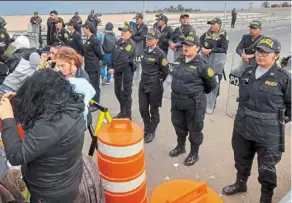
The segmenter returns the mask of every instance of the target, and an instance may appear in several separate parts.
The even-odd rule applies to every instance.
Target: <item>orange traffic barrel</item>
[[[150,203],[223,203],[223,201],[216,192],[215,192],[211,189],[203,182],[196,182],[189,180],[177,179],[179,180],[173,180],[167,181],[161,184],[153,190],[150,200]]]
[[[103,126],[98,133],[98,145],[97,162],[104,188],[106,201],[108,203],[147,203],[147,195],[146,182],[145,167],[144,144],[144,133],[141,127],[133,123],[128,119],[113,119],[110,124]]]

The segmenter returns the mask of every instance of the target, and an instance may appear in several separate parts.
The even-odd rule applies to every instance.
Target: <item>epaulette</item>
[[[287,70],[286,69],[281,67],[277,67],[277,71],[278,69],[279,71],[284,73],[285,74],[290,78],[291,78],[291,73]]]

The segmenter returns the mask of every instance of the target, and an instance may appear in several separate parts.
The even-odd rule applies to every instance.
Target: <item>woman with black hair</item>
[[[12,165],[22,165],[22,173],[25,182],[31,195],[30,203],[37,203],[41,202],[50,203],[73,203],[78,193],[78,188],[82,177],[83,169],[83,164],[81,152],[83,146],[85,129],[86,127],[83,114],[84,108],[83,96],[76,93],[71,86],[69,82],[62,74],[51,69],[43,69],[38,71],[25,81],[16,94],[7,93],[1,98],[0,105],[0,118],[2,121],[2,137],[7,157]],[[17,129],[17,123],[22,123],[25,132],[24,139],[22,142]]]

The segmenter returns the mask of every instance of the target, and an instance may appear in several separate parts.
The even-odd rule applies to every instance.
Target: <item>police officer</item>
[[[158,42],[158,46],[163,50],[166,55],[167,55],[169,46],[169,41],[173,31],[172,27],[167,25],[168,18],[164,15],[163,15],[158,18],[158,28],[161,34],[160,38]]]
[[[67,46],[69,46],[73,48],[77,53],[83,56],[83,42],[82,37],[79,31],[76,30],[80,27],[79,26],[75,21],[71,19],[67,25],[67,28],[70,32],[69,37],[69,41],[67,42]]]
[[[47,45],[51,45],[50,46],[56,43],[57,42],[56,37],[57,30],[56,25],[56,20],[58,16],[58,12],[54,10],[53,9],[50,13],[50,17],[47,20]]]
[[[189,133],[189,140],[191,144],[191,150],[188,156],[184,161],[184,165],[189,166],[197,162],[199,158],[198,154],[199,148],[203,141],[203,134],[202,132],[204,124],[204,120],[206,109],[206,93],[210,93],[216,86],[213,69],[202,59],[198,53],[200,49],[200,45],[199,38],[195,35],[191,34],[185,38],[184,42],[182,42],[184,55],[178,58],[174,65],[173,76],[171,86],[172,90],[171,97],[171,119],[177,135],[177,145],[169,154],[172,158],[186,152],[185,147],[186,138]]]
[[[222,22],[220,18],[215,18],[211,20],[206,23],[211,25],[210,29],[206,32],[200,37],[200,42],[202,46],[202,48],[201,53],[204,55],[208,55],[214,53],[227,53],[229,42],[229,36],[228,36],[226,31],[222,28]]]
[[[39,28],[38,32],[39,38],[39,42],[40,46],[42,46],[42,42],[41,29],[42,18],[38,15],[38,11],[35,11],[34,14],[35,15],[31,17],[30,22],[32,25],[37,25]]]
[[[66,45],[69,41],[69,33],[67,29],[66,30],[64,22],[62,18],[58,17],[56,20],[56,27],[57,31],[56,36],[56,41],[53,45],[55,46],[60,45]]]
[[[169,70],[169,66],[165,54],[157,45],[158,40],[160,36],[159,30],[155,28],[151,28],[146,36],[146,46],[141,63],[142,69],[141,80],[139,86],[139,107],[140,113],[144,123],[144,142],[147,143],[151,142],[154,138],[156,129],[160,121],[159,108],[162,104],[163,88],[163,82],[167,77]],[[150,105],[150,110],[148,109]]]
[[[82,20],[80,16],[79,17],[79,13],[77,10],[74,15],[74,16],[70,19],[76,23],[76,27],[75,30],[79,32],[81,35],[82,33],[81,28],[82,24]]]
[[[156,22],[153,24],[153,28],[157,28],[158,30],[159,27],[158,22],[160,17],[163,16],[163,13],[159,13],[155,15],[156,19],[155,18]]]
[[[231,23],[231,28],[234,28],[237,16],[237,12],[236,12],[235,8],[234,8],[231,13],[232,18]]]
[[[222,28],[222,22],[220,18],[215,18],[210,21],[206,23],[211,25],[210,29],[206,32],[200,37],[200,42],[202,46],[201,55],[206,56],[210,55],[214,53],[222,53],[227,54],[228,47],[229,43],[229,36],[228,36],[226,31]],[[219,82],[220,84],[222,78],[222,74],[218,75]],[[219,96],[219,91],[218,89],[218,95],[216,96]]]
[[[190,16],[187,14],[185,13],[180,15],[180,19],[181,26],[177,27],[173,32],[170,39],[169,44],[171,49],[175,52],[174,61],[181,55],[182,55],[182,51],[183,52],[181,43],[184,39],[184,38],[190,34],[195,35],[196,35],[196,31],[195,31],[194,27],[189,24],[189,20]]]
[[[235,120],[232,141],[232,145],[234,152],[235,166],[237,170],[237,176],[235,184],[224,187],[222,192],[226,195],[232,195],[241,192],[247,192],[247,187],[246,183],[249,177],[254,157],[257,152],[258,157],[258,168],[259,176],[258,180],[261,185],[261,194],[260,203],[271,203],[274,189],[277,185],[277,178],[275,165],[280,161],[284,146],[283,139],[285,135],[285,123],[291,121],[291,75],[284,69],[279,67],[276,62],[279,56],[281,46],[278,40],[265,37],[257,44],[255,55],[257,64],[246,69],[241,76],[239,87],[239,104]]]
[[[133,31],[129,23],[125,23],[124,27],[117,28],[122,32],[120,38],[117,42],[114,50],[112,56],[111,60],[108,67],[111,74],[114,73],[114,86],[115,94],[119,102],[120,106],[120,110],[119,114],[114,117],[117,118],[127,118],[131,119],[132,107],[132,92],[133,78],[135,69],[134,64],[134,60],[135,42],[131,39]]]
[[[141,56],[143,54],[145,45],[145,35],[147,35],[148,29],[147,25],[143,22],[143,18],[144,18],[142,13],[137,13],[135,17],[132,19],[136,19],[136,23],[133,29],[133,35],[132,37],[136,45],[136,48],[135,53],[137,57]]]
[[[242,38],[236,49],[237,54],[241,57],[244,63],[248,63],[249,64],[254,65],[256,64],[255,57],[254,52],[255,54],[255,48],[260,40],[265,36],[263,36],[261,35],[262,29],[262,25],[260,21],[255,20],[251,22],[249,26],[249,34],[245,34]]]
[[[94,11],[95,10],[91,10],[90,14],[88,16],[87,21],[91,22],[93,24],[94,28],[95,29],[93,33],[97,33],[97,27],[101,21],[99,20],[101,19],[97,18],[97,16]]]
[[[5,52],[7,48],[11,42],[11,40],[9,34],[8,34],[6,29],[5,26],[7,24],[4,18],[0,17],[0,61],[5,62],[7,58],[5,55]]]
[[[96,94],[93,99],[97,102],[99,103],[100,101],[100,63],[103,59],[103,55],[101,46],[95,34],[92,34],[95,32],[95,28],[93,24],[91,22],[87,21],[86,21],[84,25],[82,25],[83,29],[83,33],[88,37],[84,45],[84,57],[85,69],[88,74],[89,74],[90,80],[90,81],[96,92]]]

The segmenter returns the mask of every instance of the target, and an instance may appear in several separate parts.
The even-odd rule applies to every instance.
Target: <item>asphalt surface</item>
[[[236,171],[234,167],[233,152],[231,145],[231,140],[233,125],[233,119],[229,117],[225,114],[228,88],[228,81],[223,81],[221,85],[221,90],[216,109],[212,115],[206,115],[204,133],[204,141],[200,150],[200,159],[194,166],[188,167],[184,166],[183,162],[187,154],[182,155],[176,158],[169,158],[168,153],[172,148],[176,146],[176,136],[170,120],[170,99],[163,98],[163,106],[160,110],[161,117],[161,121],[156,133],[156,138],[152,143],[145,145],[146,171],[149,197],[154,188],[164,181],[170,179],[189,179],[195,181],[203,181],[207,183],[209,187],[213,189],[220,194],[223,187],[229,184],[233,184],[236,177]],[[291,188],[291,136],[290,123],[286,128],[286,151],[283,155],[282,160],[277,166],[278,182],[278,186],[275,191],[273,202],[278,202]],[[282,56],[286,56],[291,53],[291,22],[282,22],[274,23],[264,22],[263,34],[278,39],[282,45]],[[257,163],[255,158],[251,176],[248,183],[248,192],[230,197],[222,196],[225,203],[254,203],[259,202],[260,194],[260,185],[257,181]],[[226,73],[230,72],[232,57],[239,42],[243,34],[248,33],[247,25],[239,25],[232,29],[227,29],[230,39],[228,54],[225,66]],[[114,94],[113,84],[106,86],[102,86],[101,99],[101,104],[106,105],[114,116],[119,110],[119,105]],[[133,122],[143,127],[138,105],[138,86],[140,78],[140,70],[137,70],[133,87],[133,106],[132,110],[133,114]],[[91,140],[89,134],[86,138],[84,146],[84,152],[87,153]],[[203,30],[198,29],[198,33],[202,34]],[[187,144],[187,152],[189,152],[189,144]],[[95,119],[98,113],[94,113]],[[94,158],[96,161],[96,154]]]

